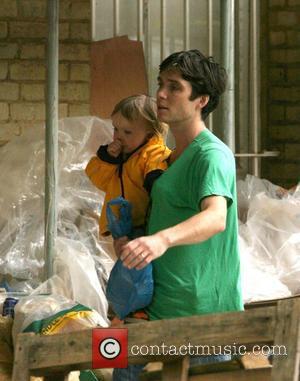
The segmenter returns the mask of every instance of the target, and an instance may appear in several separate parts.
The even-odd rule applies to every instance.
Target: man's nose
[[[156,95],[157,97],[157,99],[166,99],[166,92],[163,88],[159,88],[157,91]]]

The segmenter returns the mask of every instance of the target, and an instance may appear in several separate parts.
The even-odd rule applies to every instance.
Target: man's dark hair
[[[190,50],[188,51],[184,51],[173,53],[162,62],[159,67],[160,73],[167,70],[174,69],[178,70],[181,74],[183,79],[191,83],[192,89],[192,93],[189,100],[193,100],[202,95],[209,95],[209,102],[202,110],[202,119],[205,120],[208,115],[218,106],[220,95],[225,91],[227,78],[226,70],[213,60],[213,58],[204,56],[199,50]]]

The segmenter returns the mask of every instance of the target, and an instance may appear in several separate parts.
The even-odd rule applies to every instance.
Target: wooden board
[[[268,369],[254,369],[252,370],[243,370],[235,371],[220,373],[214,373],[203,375],[196,375],[189,378],[189,381],[217,381],[215,380],[222,381],[271,381],[271,371]]]
[[[285,380],[286,381],[298,381],[300,378],[300,306],[299,299],[290,299],[288,303],[280,302],[278,305],[277,322],[275,330],[275,341],[277,345],[281,346],[281,348],[285,348],[285,351],[279,352],[282,355],[274,355],[273,359],[272,380],[277,381]]]
[[[164,363],[164,365],[162,371],[162,381],[188,381],[189,360],[189,356],[184,358],[176,361],[168,362]]]
[[[144,363],[150,361],[169,361],[168,356],[133,355],[130,350],[133,345],[141,346],[146,345],[156,345],[163,339],[165,346],[200,345],[224,345],[230,343],[245,343],[249,344],[266,343],[271,342],[274,334],[274,327],[275,307],[266,307],[243,312],[235,312],[210,315],[209,319],[205,316],[197,316],[168,320],[164,320],[128,325],[128,346],[129,350],[128,357],[130,363]],[[32,338],[32,346],[28,365],[32,369],[46,369],[56,363],[57,369],[72,364],[82,365],[78,369],[88,369],[91,365],[91,340],[92,330],[75,331],[71,334],[61,334],[45,336],[36,336]],[[18,343],[22,348],[22,340],[27,334],[20,334]]]
[[[190,370],[190,381],[206,380],[243,381],[269,380],[270,372],[272,381],[298,381],[300,360],[300,298],[280,301],[277,307],[263,307],[242,312],[233,312],[180,318],[168,320],[155,321],[128,325],[128,359],[130,364],[145,363],[149,361],[163,361],[165,366],[161,374],[164,379],[169,380],[175,369],[180,381],[186,380],[187,368],[182,361],[172,365],[166,362],[179,360],[171,356],[159,354],[145,356],[141,354],[132,353],[130,349],[133,345],[138,347],[145,346],[173,346],[177,348],[190,344],[192,346],[200,345],[217,346],[236,343],[252,347],[254,343],[259,344],[263,343],[286,347],[288,356],[280,355],[274,355],[272,373],[269,368],[235,370],[231,368],[226,371],[218,372],[218,379],[216,376],[218,368],[216,363],[210,374],[192,375]],[[57,373],[66,373],[72,370],[90,369],[92,360],[92,329],[65,334],[42,336],[28,333],[19,334],[17,344],[15,348],[15,358],[13,376],[13,381],[29,381],[29,374],[36,375],[41,375]],[[249,363],[248,368],[253,367]]]
[[[112,110],[117,102],[126,97],[135,94],[148,93],[148,88],[142,42],[129,40],[127,36],[122,36],[100,41],[93,42],[91,46],[91,114],[104,118],[110,118]]]

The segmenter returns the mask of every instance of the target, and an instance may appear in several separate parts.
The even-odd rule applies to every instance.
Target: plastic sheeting
[[[17,342],[17,335],[22,332],[28,332],[43,333],[42,328],[45,332],[49,328],[49,334],[67,332],[100,326],[103,327],[107,327],[107,324],[97,312],[93,310],[88,310],[82,306],[73,301],[71,301],[61,295],[52,294],[50,295],[38,295],[25,297],[20,300],[15,309],[15,316],[12,333],[14,344]]]
[[[245,221],[239,227],[242,270],[242,278],[244,302],[284,297],[300,293],[300,191],[299,186],[294,193],[283,193],[281,188],[266,180],[262,180],[253,176],[248,175],[244,181],[238,181],[239,215]]]
[[[58,237],[56,242],[57,250],[57,256],[55,257],[54,264],[55,273],[62,279],[64,284],[69,286],[69,295],[64,294],[71,299],[97,311],[104,317],[107,315],[108,305],[105,293],[105,284],[101,283],[106,274],[101,273],[97,273],[94,259],[86,246],[82,243],[78,241],[60,237]]]
[[[45,157],[44,128],[40,127],[26,128],[20,137],[16,137],[3,147],[1,147],[0,178],[0,283],[5,281],[14,290],[30,293],[43,280],[44,252],[44,189]],[[59,124],[59,153],[58,168],[59,172],[58,207],[58,236],[60,240],[59,250],[68,251],[69,264],[71,255],[77,255],[85,253],[85,259],[94,258],[95,269],[102,288],[104,288],[113,263],[110,254],[112,247],[108,241],[99,241],[98,232],[98,217],[103,201],[103,194],[92,185],[84,172],[87,161],[94,155],[99,145],[109,143],[112,138],[112,127],[111,122],[94,117],[63,118]],[[80,285],[84,288],[84,283]]]

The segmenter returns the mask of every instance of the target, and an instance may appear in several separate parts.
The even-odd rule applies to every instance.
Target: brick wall
[[[29,125],[43,122],[45,118],[45,97],[46,59],[47,21],[46,16],[47,0],[1,0],[0,13],[0,145],[15,135],[22,133],[22,129]],[[60,0],[60,8],[59,13],[60,17],[59,32],[60,43],[59,54],[59,117],[89,115],[89,105],[90,67],[89,62],[91,18],[90,0]]]
[[[264,147],[271,149],[277,149],[282,153],[277,159],[264,159],[262,167],[262,176],[276,183],[288,187],[300,180],[300,0],[263,0],[262,5],[262,97],[263,102],[262,109],[262,119]]]

